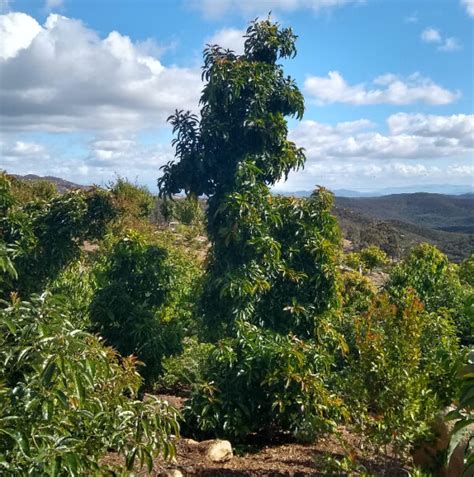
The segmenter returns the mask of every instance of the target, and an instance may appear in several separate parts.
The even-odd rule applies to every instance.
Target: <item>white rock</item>
[[[165,471],[166,472],[160,474],[160,477],[183,477],[183,475],[181,471],[177,469],[172,469]]]
[[[224,462],[229,460],[233,457],[233,453],[231,443],[225,440],[215,440],[211,441],[206,441],[200,444],[206,444],[207,448],[206,453],[207,458],[213,462]]]

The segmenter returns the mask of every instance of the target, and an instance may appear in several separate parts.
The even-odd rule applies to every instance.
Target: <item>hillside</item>
[[[470,233],[474,232],[474,194],[467,194],[458,196],[427,193],[415,193],[413,194],[397,194],[378,197],[363,198],[336,197],[337,206],[353,210],[378,219],[407,222],[419,226],[448,231]]]
[[[51,182],[55,184],[59,192],[63,193],[70,190],[85,189],[89,187],[71,182],[54,176],[40,176],[33,174],[21,175],[11,174],[11,176],[24,180],[33,181],[37,181],[39,180]]]
[[[333,212],[338,219],[344,238],[351,241],[355,250],[371,244],[377,245],[393,257],[399,257],[415,245],[422,242],[427,242],[434,245],[447,254],[451,261],[459,262],[470,255],[474,247],[474,234],[468,233],[449,232],[407,222],[399,220],[380,220],[350,208],[342,207],[337,198]]]

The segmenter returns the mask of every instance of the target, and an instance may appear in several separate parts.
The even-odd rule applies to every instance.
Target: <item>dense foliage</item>
[[[173,285],[173,271],[167,260],[167,252],[164,248],[147,244],[144,239],[137,234],[130,234],[112,244],[110,252],[105,256],[104,263],[99,266],[97,272],[97,289],[90,304],[90,318],[94,330],[104,337],[107,343],[113,346],[124,356],[134,354],[146,366],[142,372],[147,381],[156,378],[161,370],[161,358],[179,350],[182,336],[182,323],[167,317],[163,310],[169,302]]]
[[[435,312],[442,308],[446,309],[452,316],[457,328],[459,336],[464,340],[468,340],[473,334],[473,311],[472,307],[474,288],[467,283],[462,284],[456,266],[450,264],[446,256],[433,246],[424,243],[416,247],[402,260],[394,267],[390,274],[390,279],[386,287],[390,294],[397,299],[404,297],[409,289],[414,289],[428,311]]]
[[[35,196],[31,202],[20,202],[31,190],[14,189],[6,175],[0,175],[0,203],[2,207],[0,245],[0,284],[3,296],[10,298],[0,304],[0,467],[5,475],[88,475],[92,472],[101,474],[115,465],[103,459],[112,451],[122,454],[127,470],[136,465],[151,468],[153,458],[159,454],[170,457],[175,453],[173,441],[178,432],[177,413],[165,403],[155,399],[144,402],[139,399],[143,381],[137,370],[136,358],[123,356],[105,346],[100,338],[89,333],[89,306],[97,284],[90,273],[90,266],[82,255],[82,242],[86,239],[99,239],[104,235],[115,211],[112,200],[106,192],[98,190],[67,193],[49,200]],[[39,296],[32,293],[46,288],[50,290]],[[29,297],[29,301],[21,300],[20,295]]]
[[[11,193],[7,178],[3,175],[0,180],[4,183],[2,203],[5,204],[3,214],[0,218],[0,239],[10,247],[14,247],[13,262],[18,273],[17,277],[10,286],[0,290],[4,296],[11,291],[18,291],[22,297],[27,297],[32,293],[39,292],[45,287],[48,281],[53,279],[73,260],[80,256],[80,247],[84,241],[97,239],[104,235],[107,224],[115,215],[114,207],[107,193],[98,189],[70,192],[54,198],[49,201],[37,200],[21,205]]]
[[[207,337],[214,340],[235,332],[235,320],[242,319],[285,333],[292,331],[306,338],[315,334],[315,316],[324,312],[337,303],[337,270],[335,266],[339,233],[335,220],[329,213],[332,201],[328,192],[320,190],[309,200],[271,196],[269,187],[293,170],[302,167],[305,159],[302,150],[287,138],[286,115],[301,117],[304,109],[303,98],[293,80],[284,76],[282,67],[276,60],[296,56],[295,37],[292,31],[267,21],[252,22],[246,33],[245,50],[243,55],[209,45],[204,54],[203,77],[206,81],[201,99],[201,118],[179,111],[170,119],[177,138],[173,141],[179,161],[167,164],[159,183],[162,194],[167,195],[184,191],[194,197],[203,194],[208,195],[207,230],[212,246],[209,258],[201,305]]]
[[[63,310],[61,303],[48,296],[33,298],[31,302],[22,302],[15,298],[0,314],[0,404],[0,466],[7,475],[86,475],[101,468],[100,460],[111,449],[125,456],[127,469],[137,462],[150,466],[152,458],[159,452],[169,455],[173,455],[172,437],[177,434],[176,413],[163,402],[153,400],[145,403],[137,399],[141,381],[133,358],[119,358],[115,351],[104,346],[98,338],[75,327],[71,316]]]
[[[346,400],[359,408],[359,413],[353,415],[359,425],[366,426],[365,431],[384,444],[391,443],[402,447],[414,442],[427,434],[436,410],[449,403],[456,391],[457,343],[455,329],[449,317],[442,315],[433,315],[426,312],[417,297],[411,292],[396,306],[387,295],[381,295],[375,299],[367,312],[354,319],[355,352],[349,360]]]
[[[343,414],[342,403],[328,388],[330,381],[331,357],[323,348],[301,340],[293,335],[283,336],[244,322],[239,322],[237,336],[233,339],[221,341],[209,358],[205,367],[204,378],[205,382],[198,386],[192,395],[185,410],[186,423],[196,434],[230,437],[234,440],[244,438],[255,433],[263,434],[270,438],[283,429],[291,432],[300,440],[313,440],[319,434],[335,428],[335,418]]]

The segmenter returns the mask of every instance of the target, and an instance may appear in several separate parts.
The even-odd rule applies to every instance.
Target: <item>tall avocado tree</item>
[[[207,47],[204,52],[203,78],[205,85],[202,92],[200,117],[184,111],[178,111],[169,118],[176,136],[173,140],[177,161],[172,161],[163,167],[163,174],[158,183],[162,197],[184,192],[191,197],[208,196],[207,231],[212,245],[201,306],[209,337],[215,339],[233,333],[235,320],[242,319],[285,333],[291,331],[302,336],[313,336],[315,329],[315,317],[337,303],[336,273],[334,264],[339,236],[337,224],[329,212],[333,198],[321,189],[308,200],[272,196],[270,187],[293,171],[303,167],[305,161],[304,150],[288,139],[287,115],[302,119],[305,101],[293,79],[284,75],[279,59],[294,58],[296,37],[290,28],[283,28],[268,20],[251,22],[245,36],[244,54],[240,55],[215,45]]]

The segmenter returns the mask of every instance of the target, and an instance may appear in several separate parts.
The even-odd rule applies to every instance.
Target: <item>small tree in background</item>
[[[92,240],[102,237],[106,231],[107,224],[116,214],[110,195],[106,192],[99,189],[71,192],[56,197],[49,201],[35,201],[22,205],[10,194],[10,182],[3,177],[0,188],[0,205],[3,209],[3,215],[0,219],[0,239],[9,247],[14,247],[13,261],[19,277],[12,282],[10,287],[0,290],[4,295],[16,290],[24,297],[42,291],[48,281],[55,278],[63,268],[80,255],[80,247],[85,240]]]
[[[449,262],[447,257],[435,247],[426,243],[422,243],[411,250],[409,254],[392,269],[389,281],[386,286],[387,291],[396,299],[401,300],[406,294],[408,289],[414,289],[428,312],[436,312],[441,308],[446,309],[452,316],[457,327],[458,333],[462,340],[469,340],[472,335],[472,316],[473,288],[466,283],[462,284],[459,278],[457,267]]]

